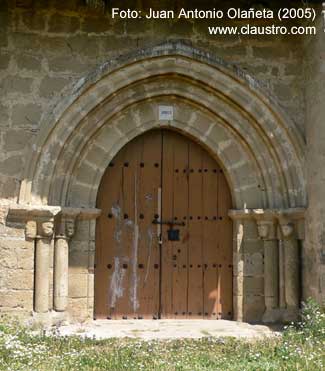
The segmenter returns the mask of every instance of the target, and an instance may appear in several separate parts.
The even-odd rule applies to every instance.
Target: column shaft
[[[49,309],[49,266],[50,244],[50,240],[45,238],[40,238],[36,240],[35,265],[35,297],[34,308],[35,312],[47,312]]]
[[[287,308],[293,308],[298,309],[299,305],[299,258],[298,241],[295,239],[288,239],[283,241],[284,250],[285,268],[285,297]]]
[[[54,261],[54,309],[57,311],[65,311],[67,307],[68,303],[68,256],[69,252],[68,241],[66,238],[60,238],[58,237],[55,242]]]
[[[264,243],[264,288],[265,302],[266,310],[274,309],[278,307],[279,287],[279,280],[278,282],[279,272],[278,268],[279,260],[278,245],[277,240],[265,240]]]
[[[279,242],[279,307],[282,309],[286,307],[285,294],[285,280],[284,251],[283,241],[281,239]]]

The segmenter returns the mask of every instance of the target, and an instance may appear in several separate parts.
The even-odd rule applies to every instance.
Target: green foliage
[[[111,339],[105,340],[85,339],[77,336],[63,337],[58,336],[55,331],[50,334],[45,334],[41,329],[31,330],[4,319],[0,323],[0,370],[42,370],[46,371],[67,370],[138,370],[191,371],[198,370],[203,371],[210,370],[249,371],[258,370],[267,371],[292,370],[316,371],[324,370],[325,360],[325,313],[314,301],[310,300],[304,305],[300,322],[289,325],[284,331],[282,335],[255,341],[246,341],[229,338],[217,338],[207,337],[200,339],[164,340],[146,341],[135,339]]]

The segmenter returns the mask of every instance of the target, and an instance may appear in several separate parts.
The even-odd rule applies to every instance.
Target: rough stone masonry
[[[160,103],[174,105],[175,118],[171,128],[190,136],[207,148],[225,169],[233,197],[233,209],[228,212],[233,221],[233,303],[235,320],[253,322],[285,321],[296,318],[302,300],[312,297],[322,303],[325,299],[325,37],[320,6],[315,3],[317,35],[282,35],[208,35],[207,28],[216,24],[214,19],[123,19],[111,16],[111,7],[120,7],[119,1],[47,0],[3,0],[0,4],[0,312],[49,320],[82,320],[93,317],[96,243],[96,221],[101,211],[96,208],[96,194],[103,174],[113,156],[136,135],[159,126],[154,108]],[[145,13],[152,7],[177,11],[181,8],[226,9],[233,4],[229,1],[140,1],[136,5]],[[243,20],[222,20],[225,25],[245,25]],[[238,7],[250,7],[249,1],[238,1]],[[282,2],[272,1],[268,6],[279,7]],[[123,2],[124,8],[132,8],[132,2]],[[259,26],[269,20],[254,20]],[[301,1],[289,6],[303,7]]]

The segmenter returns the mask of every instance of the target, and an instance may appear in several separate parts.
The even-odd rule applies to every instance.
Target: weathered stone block
[[[0,56],[0,70],[4,70],[8,68],[10,60],[10,55],[5,53],[1,53]]]
[[[55,72],[68,72],[78,74],[82,73],[86,73],[90,68],[89,66],[85,64],[80,62],[75,56],[66,55],[66,56],[58,57],[54,57],[54,58],[49,60],[48,62],[49,66],[49,69]]]
[[[253,46],[252,49],[254,57],[258,58],[267,59],[269,59],[272,55],[272,58],[284,58],[288,59],[288,47],[284,45],[286,44],[280,44],[272,46]]]
[[[88,298],[69,298],[68,311],[73,319],[81,321],[86,319],[89,318]]]
[[[0,271],[0,286],[2,289],[7,288],[5,289],[24,290],[33,290],[34,278],[34,273],[32,270],[12,269],[5,269]]]
[[[244,254],[240,254],[234,253],[233,260],[234,271],[234,275],[253,276],[262,276],[264,273],[263,253]]]
[[[18,269],[34,270],[34,245],[33,241],[24,241],[27,246],[23,248],[16,248],[17,260],[17,265]]]
[[[56,77],[57,78],[51,77],[44,77],[42,81],[40,87],[40,95],[46,98],[50,98],[61,91],[69,82],[69,80],[67,79]]]
[[[264,297],[259,295],[246,295],[244,298],[244,319],[245,321],[254,323],[259,322],[262,320],[263,312],[264,314],[265,308]]]
[[[20,54],[15,57],[16,62],[19,69],[24,70],[24,69],[32,71],[40,71],[41,69],[41,58],[25,54]]]
[[[21,130],[9,129],[3,134],[4,145],[3,147],[6,152],[23,150],[25,147],[27,143],[29,143],[34,134],[33,132],[26,130]]]
[[[41,115],[42,109],[40,105],[31,103],[27,104],[21,104],[19,103],[13,106],[12,118],[12,122],[14,126],[23,127],[31,127],[29,126],[37,127],[39,126],[39,122]]]
[[[38,13],[34,11],[30,10],[28,11],[22,12],[21,16],[21,20],[23,25],[30,30],[37,31],[44,30],[45,26],[45,18],[44,14]]]
[[[3,247],[4,241],[0,240],[0,265],[1,269],[8,268],[13,269],[17,268],[18,264],[18,260],[17,255],[16,255],[14,250],[6,246],[6,243]]]
[[[0,87],[0,93],[4,95],[10,93],[19,93],[26,94],[31,92],[31,85],[33,81],[31,78],[26,78],[18,76],[6,76],[2,81]]]
[[[37,53],[39,52],[40,44],[40,38],[38,35],[34,34],[28,34],[20,32],[16,32],[16,33],[11,34],[11,38],[12,46],[17,50],[21,50],[25,52],[27,51],[31,51]]]
[[[248,240],[252,239],[256,241],[258,241],[258,235],[257,226],[255,221],[246,220],[243,222],[244,228],[244,240]]]
[[[55,14],[51,16],[49,23],[48,31],[50,32],[57,33],[73,33],[77,31],[80,27],[80,19],[77,17],[72,17],[64,16],[60,14]]]
[[[85,17],[81,25],[81,29],[83,32],[101,34],[99,33],[104,33],[112,30],[112,26],[110,18],[101,18],[89,17]]]
[[[245,295],[263,295],[264,291],[264,281],[263,277],[249,277],[237,276],[235,280],[234,281],[234,285],[233,289],[234,291],[234,295],[240,295],[238,296]]]
[[[83,251],[73,250],[69,252],[69,267],[74,267],[73,272],[79,271],[84,273],[88,272],[89,258],[89,254],[87,251]]]
[[[90,58],[97,58],[100,52],[98,38],[96,37],[86,37],[83,35],[81,36],[77,35],[79,36],[70,37],[68,41],[69,45],[69,46],[74,54],[77,54],[81,56],[86,56]]]
[[[20,155],[14,155],[2,161],[0,161],[0,174],[15,176],[19,176],[23,167],[22,158]]]
[[[1,290],[0,291],[0,310],[3,308],[8,308],[19,309],[32,310],[33,308],[33,291],[31,290],[11,290],[3,289]]]
[[[9,126],[9,108],[6,106],[2,104],[0,104],[0,127],[3,128],[7,126]]]
[[[193,22],[192,22],[189,20],[184,19],[180,19],[172,23],[171,30],[171,35],[178,37],[180,36],[185,37],[191,37],[193,34]]]
[[[75,273],[69,273],[69,297],[74,298],[80,298],[87,297],[88,289],[88,274],[86,273],[79,273],[81,274]]]
[[[88,274],[88,298],[94,298],[94,274]],[[92,301],[94,300],[89,300]]]

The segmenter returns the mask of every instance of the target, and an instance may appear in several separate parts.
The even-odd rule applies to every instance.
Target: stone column
[[[50,247],[54,224],[53,223],[53,219],[41,219],[37,221],[37,230],[35,252],[35,277],[34,308],[35,312],[43,313],[48,312],[49,308],[49,290],[50,252]]]
[[[54,310],[61,312],[66,310],[68,305],[68,280],[69,258],[69,242],[70,238],[74,235],[75,229],[75,218],[73,217],[62,216],[61,219],[57,225],[57,232],[55,237],[54,256]]]
[[[234,316],[234,320],[242,322],[244,317],[244,309],[243,305],[244,297],[244,290],[243,286],[244,282],[244,263],[243,244],[244,228],[243,224],[243,220],[239,219],[234,219],[234,224],[233,259],[233,265],[234,269],[233,274],[233,283],[234,289],[233,302]]]
[[[286,310],[284,316],[284,320],[290,321],[296,319],[298,314],[299,308],[299,297],[300,293],[299,278],[299,250],[297,237],[295,231],[294,225],[292,222],[282,221],[280,224],[281,237],[283,246],[284,254],[284,268],[285,290],[285,296]]]
[[[279,253],[276,229],[276,222],[275,218],[270,220],[257,220],[257,224],[259,237],[263,240],[264,248],[264,294],[266,311],[263,316],[263,322],[274,322],[278,320],[279,292]]]

